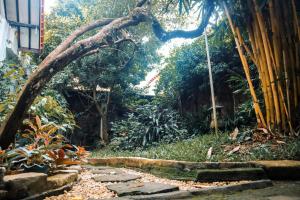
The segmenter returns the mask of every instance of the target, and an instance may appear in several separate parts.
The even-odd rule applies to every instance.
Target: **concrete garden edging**
[[[178,161],[174,160],[152,159],[145,158],[139,157],[108,157],[106,158],[92,158],[88,159],[88,164],[95,165],[122,167],[138,168],[144,170],[149,171],[153,170],[160,169],[168,171],[172,170],[176,170],[176,172],[183,172],[187,174],[187,178],[183,180],[195,180],[197,176],[197,171],[203,169],[221,169],[244,168],[263,168],[267,175],[267,177],[273,180],[300,180],[300,173],[298,173],[300,170],[300,161],[288,160],[266,161],[237,162],[198,162]]]
[[[268,177],[273,180],[300,180],[300,161],[290,160],[283,160],[271,161],[267,161],[261,160],[263,161],[253,161],[249,162],[252,163],[258,166],[258,167],[262,167],[265,171]]]
[[[187,170],[200,169],[210,169],[233,168],[247,168],[256,167],[256,164],[245,162],[195,162],[181,161],[171,160],[155,159],[151,159],[139,157],[109,157],[105,158],[92,158],[88,159],[88,164],[95,165],[117,166],[142,168],[157,167],[173,167],[179,169]]]

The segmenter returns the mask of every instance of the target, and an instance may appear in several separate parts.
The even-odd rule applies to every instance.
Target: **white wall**
[[[5,15],[3,2],[4,1],[0,0],[0,61],[4,60],[6,57],[6,48],[8,48],[12,50],[16,55],[18,54],[17,33],[15,28],[10,27],[5,18]]]

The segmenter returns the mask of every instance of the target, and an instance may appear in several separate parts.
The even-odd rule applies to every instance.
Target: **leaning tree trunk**
[[[0,129],[0,146],[4,149],[8,147],[14,140],[16,134],[23,120],[26,113],[36,97],[38,96],[45,85],[55,74],[64,69],[68,64],[77,59],[84,56],[94,49],[103,48],[110,45],[106,43],[106,39],[111,33],[130,26],[134,26],[148,19],[149,13],[147,9],[137,7],[127,16],[119,18],[113,20],[111,19],[99,20],[77,30],[72,34],[48,56],[39,65],[36,71],[32,74],[23,87],[19,95],[15,106],[12,112],[7,117]],[[98,33],[88,38],[79,41],[73,44],[74,40],[88,31],[92,30],[102,26]]]
[[[100,120],[99,127],[99,132],[100,140],[104,143],[102,144],[107,144],[109,139],[108,134],[108,110],[110,102],[110,97],[111,89],[109,88],[110,91],[106,92],[105,102],[100,102],[99,104],[97,97],[97,93],[96,88],[97,88],[96,86],[93,90],[93,100],[94,102],[99,115]]]

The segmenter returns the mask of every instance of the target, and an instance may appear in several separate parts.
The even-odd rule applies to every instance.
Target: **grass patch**
[[[115,157],[120,156],[129,157],[129,156],[150,158],[155,159],[163,159],[176,160],[200,162],[207,161],[238,161],[261,160],[272,160],[289,159],[300,160],[300,142],[299,138],[286,138],[279,145],[276,141],[272,141],[265,143],[256,143],[248,142],[239,144],[238,142],[232,141],[229,138],[227,133],[221,133],[217,135],[211,134],[203,135],[190,139],[170,144],[161,144],[157,146],[142,150],[126,151],[113,151],[109,146],[105,148],[93,151],[90,157]],[[212,155],[210,159],[207,159],[207,152],[210,147],[212,147]],[[239,150],[231,154],[229,152],[238,146],[240,146]]]

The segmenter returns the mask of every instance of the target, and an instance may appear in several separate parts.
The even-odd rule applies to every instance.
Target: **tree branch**
[[[102,20],[97,20],[87,25],[85,25],[76,30],[69,36],[45,58],[41,64],[46,64],[45,62],[51,60],[65,50],[79,37],[85,33],[99,27],[104,26],[112,22],[115,19],[100,19]]]
[[[152,16],[152,28],[154,33],[158,39],[164,42],[174,38],[194,38],[200,36],[204,31],[214,10],[214,5],[213,1],[209,0],[208,2],[207,0],[207,4],[203,10],[202,19],[201,17],[201,22],[197,28],[197,29],[190,31],[180,30],[176,30],[168,32],[165,30],[163,28],[155,16]]]
[[[136,5],[136,7],[141,7],[149,0],[140,0]]]

